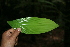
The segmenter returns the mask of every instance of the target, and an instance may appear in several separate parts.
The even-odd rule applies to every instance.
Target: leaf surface
[[[8,24],[13,28],[21,28],[22,30],[21,29],[22,32],[20,33],[31,34],[39,34],[43,33],[48,32],[60,26],[53,21],[49,19],[44,18],[32,17],[25,17],[27,18],[22,18],[11,21],[7,21]]]

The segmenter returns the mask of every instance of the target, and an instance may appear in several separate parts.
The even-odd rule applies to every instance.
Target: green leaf
[[[48,32],[60,26],[53,21],[49,19],[44,18],[32,17],[25,17],[27,18],[22,18],[11,21],[7,21],[8,24],[13,28],[21,28],[22,33],[21,31],[21,33],[30,34],[39,34],[43,33]]]

